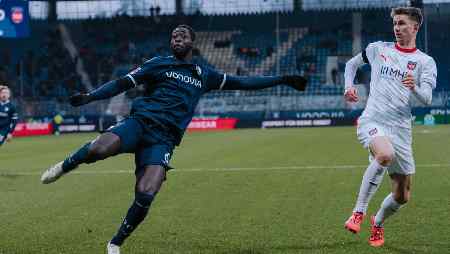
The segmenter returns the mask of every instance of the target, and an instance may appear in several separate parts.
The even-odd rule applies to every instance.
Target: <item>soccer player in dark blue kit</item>
[[[11,94],[10,89],[6,86],[0,86],[0,147],[4,142],[12,140],[12,133],[16,125],[18,118],[18,114],[15,105],[10,102],[10,98]]]
[[[302,92],[306,86],[306,81],[302,76],[238,77],[230,76],[209,68],[192,63],[192,51],[195,33],[191,27],[186,25],[180,25],[172,31],[170,45],[173,55],[168,57],[156,57],[148,61],[122,78],[109,82],[86,94],[76,94],[70,98],[70,103],[74,106],[79,106],[98,100],[109,98],[119,94],[138,85],[143,85],[145,89],[141,97],[135,99],[129,116],[92,141],[86,144],[64,160],[51,167],[42,174],[41,181],[46,184],[56,181],[60,177],[74,169],[82,163],[92,163],[122,153],[135,153],[136,172],[135,198],[126,216],[116,234],[107,244],[108,254],[115,254],[120,253],[120,247],[124,241],[143,220],[147,214],[153,200],[160,189],[166,176],[166,170],[170,169],[169,164],[174,147],[179,145],[186,128],[191,120],[201,95],[212,90],[251,90],[267,88],[282,84],[290,86]]]

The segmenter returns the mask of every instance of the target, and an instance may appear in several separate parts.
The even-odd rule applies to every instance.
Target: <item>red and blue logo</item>
[[[416,68],[417,64],[417,62],[408,61],[407,66],[408,69],[412,71],[413,70]]]

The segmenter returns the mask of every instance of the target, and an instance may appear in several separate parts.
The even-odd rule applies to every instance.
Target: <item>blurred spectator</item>
[[[259,48],[253,47],[240,47],[239,49],[238,47],[238,52],[243,55],[250,57],[255,57],[260,56],[260,52]]]
[[[338,80],[337,82],[338,76],[338,70],[335,68],[334,67],[331,71],[332,83],[334,85],[338,84]]]
[[[58,113],[53,117],[52,121],[53,133],[55,135],[60,135],[60,133],[59,128],[61,124],[62,124],[64,120],[63,116],[59,113]]]
[[[240,66],[238,66],[236,70],[236,75],[239,76],[243,76],[244,75],[243,71],[244,72],[242,67]]]

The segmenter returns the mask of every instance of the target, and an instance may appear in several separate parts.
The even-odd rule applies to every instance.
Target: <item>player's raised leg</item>
[[[83,163],[91,163],[125,152],[134,152],[137,145],[140,142],[143,131],[141,123],[137,120],[133,118],[126,118],[111,128],[105,133],[99,136],[94,140],[86,144],[77,151],[68,157],[63,161],[58,163],[44,172],[41,178],[41,180],[44,184],[53,182],[66,173],[74,169],[79,165]]]
[[[382,203],[380,208],[376,214],[372,219],[371,235],[369,239],[369,243],[371,246],[378,247],[382,246],[384,243],[384,231],[383,224],[385,220],[394,214],[403,206],[408,202],[410,198],[411,180],[411,175],[391,174],[392,186],[392,192],[386,197]]]
[[[145,167],[141,173],[137,175],[135,190],[135,198],[117,232],[108,244],[108,251],[111,246],[118,249],[123,243],[144,219],[147,215],[152,202],[161,187],[166,175],[166,171],[163,166],[157,165],[150,165]],[[111,254],[115,252],[108,252]]]
[[[63,175],[69,172],[74,169],[79,165],[83,163],[92,163],[101,160],[105,159],[108,157],[118,154],[121,146],[120,137],[113,133],[109,132],[103,134],[99,136],[94,140],[86,144],[74,153],[65,159],[65,160],[58,163],[48,169],[42,174],[41,179],[42,183],[46,184],[51,183],[55,181]]]
[[[364,174],[355,206],[352,214],[345,223],[345,228],[353,233],[357,233],[360,231],[362,222],[367,210],[370,201],[382,182],[385,173],[388,166],[391,164],[394,157],[394,150],[392,144],[387,136],[377,136],[372,139],[369,146],[374,159],[370,163]]]

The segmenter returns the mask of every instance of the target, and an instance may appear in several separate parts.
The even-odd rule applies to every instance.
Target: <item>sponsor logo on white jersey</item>
[[[408,73],[407,71],[403,71],[399,69],[395,69],[390,66],[383,65],[382,67],[381,65],[380,73],[381,77],[382,77],[394,80],[401,80],[405,79]]]

